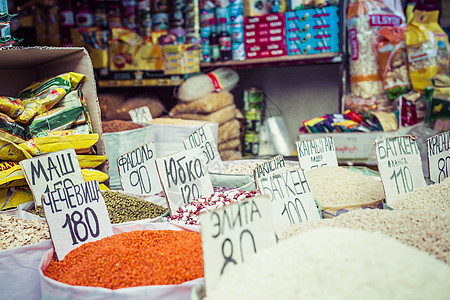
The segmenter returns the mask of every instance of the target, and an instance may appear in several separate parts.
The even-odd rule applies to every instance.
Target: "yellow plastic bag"
[[[4,210],[8,209],[15,208],[19,205],[33,200],[33,196],[31,190],[26,186],[20,186],[22,187],[0,188],[0,210]]]
[[[0,162],[0,186],[1,188],[26,185],[24,174],[19,163],[15,162]]]
[[[83,169],[81,170],[83,177],[84,181],[88,182],[91,181],[96,180],[100,183],[107,181],[109,179],[109,175],[101,171],[93,169]]]
[[[91,151],[91,147],[97,142],[99,138],[99,134],[80,134],[76,135],[53,136],[43,137],[35,137],[34,141],[39,152],[44,153],[54,152],[71,148],[75,149],[76,153],[79,154],[89,153]]]
[[[108,158],[107,156],[99,155],[77,155],[78,160],[81,168],[85,169],[88,168],[95,168],[97,167],[107,160]]]
[[[424,93],[425,88],[432,85],[431,79],[437,74],[449,74],[449,44],[448,37],[438,23],[439,11],[423,11],[415,9],[413,18],[406,28],[405,35],[405,39],[408,57],[410,78],[414,89],[419,92]]]
[[[6,161],[10,161],[19,162],[25,159],[33,157],[27,152],[28,151],[19,145],[15,144],[15,143],[3,138],[0,138],[0,160]]]
[[[69,72],[54,77],[43,82],[38,82],[33,84],[22,91],[21,91],[17,97],[20,98],[25,106],[25,110],[16,119],[17,123],[26,124],[36,115],[41,114],[51,109],[55,105],[70,91],[78,87],[80,83],[86,81],[87,79],[84,75],[73,72]]]

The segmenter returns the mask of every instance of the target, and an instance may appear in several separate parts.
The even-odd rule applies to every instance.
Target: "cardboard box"
[[[119,41],[109,43],[109,65],[110,71],[131,71],[140,70],[144,71],[155,70],[163,70],[163,55],[161,47],[156,44],[132,45]]]
[[[282,50],[286,51],[287,50],[286,43],[282,42],[280,43],[271,43],[259,44],[255,44],[250,46],[246,46],[245,49],[246,52],[254,52],[267,51],[278,50]]]
[[[245,38],[244,41],[245,45],[265,44],[268,43],[285,43],[286,41],[285,35],[283,33],[282,35],[268,36],[259,37],[253,38]]]
[[[259,29],[252,30],[248,30],[244,32],[244,36],[247,38],[251,38],[268,36],[281,35],[285,33],[285,29],[281,27],[279,28]]]
[[[164,75],[186,74],[199,72],[200,68],[199,61],[199,50],[196,45],[183,44],[178,45],[166,45],[162,47],[163,51],[164,59]]]
[[[272,22],[283,21],[283,23],[285,18],[283,13],[275,13],[273,14],[267,14],[259,16],[249,17],[245,17],[244,20],[244,24],[267,23]]]
[[[280,49],[278,50],[273,50],[249,52],[246,51],[246,58],[249,59],[262,58],[275,57],[287,55],[287,53],[286,49]]]
[[[87,103],[94,132],[99,134],[99,140],[96,144],[98,155],[106,155],[106,150],[102,134],[101,115],[96,90],[96,85],[92,63],[87,51],[83,48],[71,47],[58,48],[44,47],[16,48],[12,47],[10,48],[2,48],[0,51],[0,94],[6,96],[14,96],[24,88],[28,86],[34,81],[68,72],[75,72],[83,74],[88,78],[88,81],[83,83],[81,87],[82,91]],[[108,174],[108,162],[101,166],[100,170]]]
[[[319,9],[318,8],[286,12],[285,15],[285,20],[287,32],[288,31],[293,28],[299,28],[302,32],[306,31],[310,29],[328,29],[339,28],[339,21],[338,8],[333,6]]]

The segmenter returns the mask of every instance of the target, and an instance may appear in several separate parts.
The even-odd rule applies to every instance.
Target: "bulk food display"
[[[288,299],[447,299],[450,294],[450,132],[445,130],[448,119],[449,57],[448,37],[438,23],[439,8],[425,0],[418,0],[412,16],[405,15],[401,1],[352,0],[345,4],[334,1],[238,1],[64,1],[41,2],[20,9],[34,12],[39,44],[78,45],[87,48],[0,48],[0,294],[7,299]],[[246,73],[234,70],[232,61],[264,61],[279,58],[279,62],[295,61],[295,56],[342,58],[348,45],[349,94],[343,96],[343,111],[286,123],[286,127],[302,125],[299,143],[284,139],[289,156],[257,156],[268,135],[281,147],[287,130],[264,132],[266,119],[272,119],[265,87],[251,88]],[[128,79],[142,86],[155,79],[162,85],[187,72],[167,97],[143,87],[139,90],[118,86],[110,90],[96,87],[104,80]],[[373,157],[374,163],[345,166],[340,155],[345,152]],[[0,46],[12,41],[1,34],[13,16],[2,12],[4,0],[0,0]],[[309,105],[321,105],[320,99]]]

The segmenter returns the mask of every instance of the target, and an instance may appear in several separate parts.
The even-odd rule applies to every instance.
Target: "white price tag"
[[[429,175],[430,179],[436,183],[442,182],[445,178],[449,177],[450,163],[450,131],[449,131],[430,137],[427,141],[427,153],[428,161]]]
[[[136,123],[141,124],[145,124],[152,120],[153,119],[150,111],[148,106],[143,106],[129,111],[130,116],[133,122]]]
[[[297,170],[293,171],[286,171],[279,174],[275,174],[265,178],[260,178],[260,192],[264,195],[269,195],[271,198],[275,231],[278,237],[279,237],[292,225],[311,220],[316,220],[320,219],[320,215],[315,203],[314,199],[304,173],[302,170]]]
[[[157,172],[156,165],[155,144],[151,142],[118,157],[117,162],[118,170],[121,184],[124,191],[143,195],[152,195],[158,193],[162,190],[161,184]]]
[[[257,165],[253,172],[254,177],[257,190],[260,190],[260,181],[262,178],[266,178],[272,175],[286,172],[286,166],[284,158],[282,155],[277,155],[262,163],[258,164]]]
[[[209,172],[214,172],[219,173],[224,167],[224,165],[219,154],[217,147],[217,143],[214,139],[213,135],[208,125],[204,125],[183,141],[185,149],[190,149],[198,147],[202,149],[205,164]]]
[[[24,160],[20,162],[21,167],[24,173],[26,180],[32,191],[36,206],[42,206],[41,199],[43,194],[49,192],[62,188],[66,188],[84,182],[79,163],[74,148],[64,150]]]
[[[199,219],[201,230],[201,234],[203,251],[206,294],[210,293],[226,269],[231,268],[235,265],[245,263],[251,256],[264,249],[275,245],[276,241],[273,227],[272,216],[272,209],[269,197],[265,196],[258,196],[225,207],[211,212],[200,214]]]
[[[104,200],[101,193],[98,181],[90,181],[60,189],[44,194],[42,198],[42,202],[45,214],[52,240],[58,260],[62,260],[67,253],[85,243],[95,241],[113,235],[112,227]]]
[[[191,202],[194,199],[209,196],[213,193],[213,189],[209,175],[202,161],[202,152],[200,148],[195,148],[188,150],[182,151],[174,154],[162,157],[156,159],[156,163],[158,172],[170,211],[174,215],[179,207]]]
[[[326,166],[338,166],[335,146],[334,141],[332,137],[323,137],[325,138],[310,139],[312,140],[297,141],[296,143],[299,163],[301,168],[305,171],[316,168]]]
[[[420,187],[426,186],[422,168],[420,153],[414,137],[410,136],[399,136],[395,137],[391,137],[375,141],[375,149],[378,165],[379,172],[381,177],[385,193],[386,202],[389,206],[393,206],[398,196],[404,194],[411,192]]]

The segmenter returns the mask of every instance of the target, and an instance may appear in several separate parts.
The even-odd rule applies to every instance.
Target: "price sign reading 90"
[[[113,234],[107,209],[100,191],[98,181],[90,181],[50,192],[43,195],[42,202],[45,214],[58,260],[62,260],[65,255],[82,244],[104,238]]]
[[[117,163],[121,184],[124,191],[145,195],[152,195],[160,192],[162,189],[160,181],[157,172],[155,160],[155,146],[153,142],[150,142],[127,153],[122,155],[117,158]]]
[[[170,155],[162,157],[156,159],[156,163],[158,172],[170,211],[173,215],[179,207],[191,202],[192,200],[211,195],[214,192],[208,172],[203,164],[201,150],[200,148],[194,148],[192,149],[183,151]]]
[[[418,188],[426,185],[423,174],[421,159],[418,147],[414,137],[410,136],[396,136],[375,141],[375,150],[377,158],[379,172],[383,183],[387,204],[392,207],[396,201],[396,198],[400,195],[411,192]]]
[[[430,179],[436,183],[440,183],[449,176],[450,166],[450,131],[449,131],[430,137],[427,141],[427,153],[428,161],[429,175]]]

